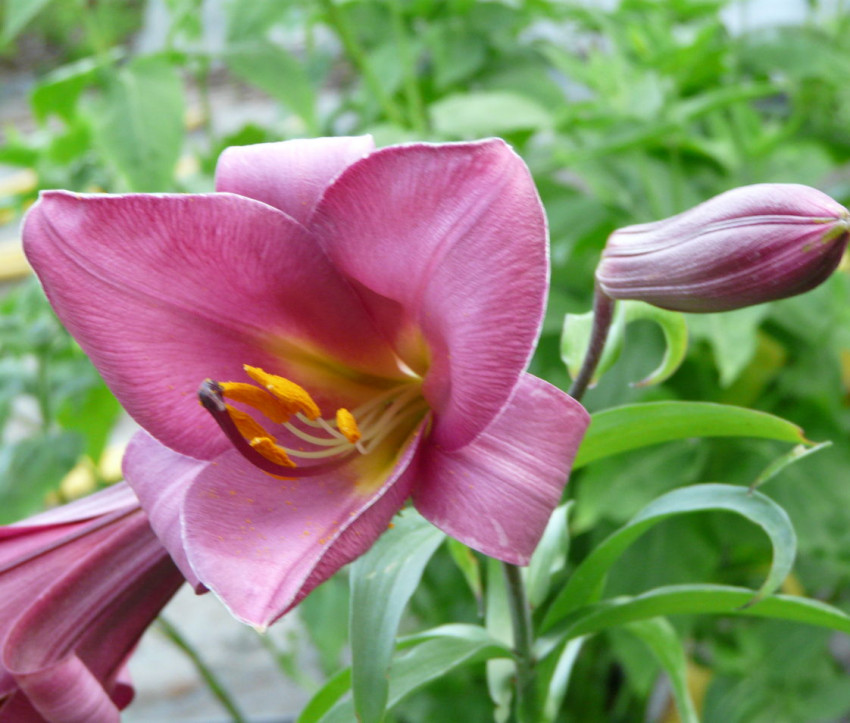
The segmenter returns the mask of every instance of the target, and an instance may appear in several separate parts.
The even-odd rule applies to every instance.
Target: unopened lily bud
[[[640,300],[667,309],[688,312],[714,312],[731,310],[800,294],[822,283],[837,267],[850,237],[850,211],[815,188],[793,184],[757,184],[728,191],[676,216],[653,223],[630,226],[613,232],[608,241],[595,275],[603,292],[611,298]]]

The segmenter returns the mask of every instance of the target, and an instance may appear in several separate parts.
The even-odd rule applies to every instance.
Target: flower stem
[[[159,627],[168,639],[189,658],[211,692],[228,712],[235,723],[246,723],[246,719],[237,706],[234,700],[211,670],[201,658],[196,650],[171,623],[161,615],[157,621]]]
[[[588,349],[579,372],[567,393],[579,402],[587,390],[600,359],[606,342],[613,315],[614,305],[614,300],[603,293],[597,284],[594,291],[593,316],[593,324]]]
[[[528,723],[533,723],[539,719],[533,687],[534,669],[535,662],[532,649],[533,637],[530,608],[526,594],[520,568],[515,565],[503,562],[502,567],[506,583],[507,598],[510,611],[513,630],[513,645],[516,658],[516,719]]]
[[[319,0],[329,23],[338,35],[347,55],[362,76],[366,84],[380,105],[388,119],[400,127],[406,127],[405,119],[391,97],[384,89],[382,82],[375,73],[363,49],[360,45],[350,25],[346,20],[343,13],[333,0]]]
[[[421,134],[426,132],[428,124],[417,76],[415,59],[412,53],[402,11],[399,0],[390,0],[389,4],[391,13],[393,32],[399,56],[403,64],[404,72],[404,90],[408,108],[408,116],[414,130]]]

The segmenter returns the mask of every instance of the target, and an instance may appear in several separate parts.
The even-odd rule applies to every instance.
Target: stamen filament
[[[354,452],[340,455],[331,462],[301,467],[292,467],[277,463],[262,455],[240,432],[230,415],[223,398],[223,390],[220,384],[208,379],[201,384],[198,393],[199,401],[211,415],[236,449],[250,462],[260,469],[275,476],[293,478],[321,475],[333,470],[346,463],[354,456]]]
[[[311,444],[322,446],[338,446],[340,442],[345,440],[342,436],[335,436],[331,439],[318,437],[310,434],[292,424],[287,422],[283,426],[294,435],[300,439]]]
[[[393,419],[387,420],[376,426],[371,429],[372,433],[371,437],[364,444],[366,455],[370,452],[381,442],[398,426],[398,422],[409,418],[419,414],[424,414],[429,408],[427,402],[423,399],[421,403],[410,406],[403,413],[398,415]]]

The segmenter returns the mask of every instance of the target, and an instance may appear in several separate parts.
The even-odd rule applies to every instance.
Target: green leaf
[[[580,447],[573,468],[578,468],[596,460],[634,449],[669,441],[694,437],[757,437],[793,443],[811,444],[804,436],[801,428],[786,420],[763,412],[735,406],[701,402],[664,401],[629,405],[605,410],[592,415],[591,424]]]
[[[461,666],[501,657],[511,657],[511,651],[507,646],[492,638],[479,626],[457,624],[443,626],[400,641],[392,666],[393,673],[389,684],[388,707],[392,708],[406,696],[430,682],[447,674]],[[298,723],[348,723],[357,720],[352,700],[340,700],[345,692],[346,671],[342,671],[314,697],[298,719]],[[324,706],[335,695],[337,703],[316,717],[321,705],[314,703],[320,698]]]
[[[16,37],[21,30],[39,13],[52,1],[50,0],[6,0],[3,10],[4,23],[3,34],[3,40],[8,41]]]
[[[469,639],[461,637],[445,636],[427,641],[400,655],[393,663],[393,676],[390,682],[389,707],[393,707],[407,695],[431,681],[444,676],[459,666],[497,658],[507,658],[512,655],[508,647],[491,638],[483,639]]]
[[[589,347],[595,313],[591,311],[583,314],[566,314],[564,318],[560,344],[561,357],[566,365],[571,378],[575,379],[579,374]],[[618,302],[616,306],[603,349],[602,353],[589,385],[594,386],[601,376],[612,367],[619,357],[622,350],[625,327],[624,302]]]
[[[228,49],[224,59],[231,71],[236,75],[267,93],[301,118],[309,132],[317,134],[316,102],[315,91],[309,76],[301,62],[290,53],[279,46],[263,40],[255,40],[248,44],[242,44]]]
[[[645,386],[659,384],[667,379],[678,369],[687,354],[688,332],[684,316],[680,313],[657,308],[643,302],[629,300],[617,302],[602,354],[590,385],[595,385],[598,380],[618,359],[623,349],[625,329],[631,322],[643,320],[652,321],[660,326],[666,342],[666,350],[660,366],[634,386]],[[572,378],[577,377],[585,357],[591,336],[594,316],[593,311],[583,314],[567,314],[564,319],[561,341],[561,356]]]
[[[31,103],[34,115],[42,124],[51,114],[55,114],[70,124],[75,114],[77,101],[83,90],[96,82],[99,73],[103,68],[105,62],[117,62],[124,54],[124,50],[114,49],[102,57],[87,57],[59,67],[44,76],[35,87],[31,96]]]
[[[436,133],[446,138],[474,138],[492,135],[503,135],[518,131],[544,129],[552,126],[552,118],[549,112],[536,102],[519,94],[506,91],[474,91],[448,96],[431,105],[432,124]]]
[[[170,63],[161,58],[148,56],[139,59],[126,66],[110,79],[101,98],[92,106],[95,141],[125,180],[131,191],[165,191],[173,188],[173,172],[182,147],[184,135],[184,103],[182,86],[178,73]]]
[[[687,663],[683,646],[675,629],[666,618],[658,617],[629,623],[624,628],[646,644],[669,677],[680,720],[684,723],[699,723],[699,719],[687,685]]]
[[[98,377],[96,382],[75,399],[69,400],[61,406],[57,413],[57,420],[64,429],[79,432],[85,440],[85,452],[95,463],[100,459],[109,437],[121,411],[121,406],[104,383]]]
[[[483,586],[479,561],[471,549],[459,541],[452,538],[447,538],[447,547],[451,557],[463,575],[475,598],[479,611],[483,611]]]
[[[816,600],[791,595],[772,595],[751,606],[753,591],[747,588],[719,585],[697,584],[660,587],[637,596],[624,596],[583,607],[575,611],[537,641],[536,649],[539,660],[552,652],[564,640],[598,632],[609,628],[655,617],[682,614],[722,614],[782,619],[831,629],[850,635],[850,617],[841,610]]]
[[[75,432],[51,432],[42,436],[26,438],[14,444],[8,444],[0,448],[0,524],[9,523],[26,517],[43,509],[45,494],[57,487],[62,479],[77,462],[83,447],[83,439]]]
[[[688,314],[688,326],[695,338],[701,338],[707,340],[711,346],[720,375],[721,386],[727,387],[737,378],[755,354],[757,343],[757,330],[765,316],[769,313],[770,307],[765,305],[755,306],[729,312],[706,314]]]
[[[546,687],[544,704],[542,714],[544,723],[553,723],[557,718],[567,692],[569,683],[575,663],[586,639],[583,636],[566,641],[555,665],[551,676]]]
[[[552,576],[559,572],[565,567],[569,548],[568,514],[573,503],[569,502],[556,508],[550,518],[539,543],[532,556],[526,571],[526,587],[528,599],[532,607],[537,607],[542,604],[548,594]]]
[[[624,308],[626,326],[633,321],[644,320],[651,321],[659,325],[665,338],[666,350],[663,358],[659,366],[645,378],[634,385],[639,387],[660,384],[671,376],[679,367],[686,356],[688,344],[688,328],[683,314],[659,308],[643,302],[635,301],[627,301],[620,305]]]
[[[798,445],[788,452],[771,462],[752,483],[749,488],[751,491],[761,486],[771,479],[787,467],[805,457],[832,446],[832,441],[828,441],[812,446]]]
[[[676,489],[656,499],[635,516],[630,522],[612,534],[589,554],[574,571],[569,580],[547,612],[542,628],[547,629],[575,609],[592,601],[597,597],[610,568],[628,546],[655,524],[674,515],[710,510],[723,510],[740,514],[762,528],[770,539],[773,550],[773,559],[767,578],[751,603],[773,592],[782,582],[791,570],[796,550],[796,539],[792,525],[785,511],[774,502],[760,493],[751,493],[744,487],[720,484],[703,484]]]
[[[368,723],[382,720],[387,703],[389,670],[396,634],[402,613],[419,582],[425,566],[444,538],[444,534],[411,510],[397,518],[394,528],[382,535],[368,553],[357,560],[351,567],[350,640],[352,655],[352,674],[354,701],[359,720]]]
[[[489,634],[505,645],[509,645],[512,639],[512,620],[507,595],[507,589],[501,563],[493,558],[487,558],[486,610],[486,627]],[[513,691],[512,680],[517,672],[513,660],[496,659],[488,661],[486,667],[487,686],[490,697],[495,705],[494,716],[495,723],[505,723],[510,716]]]
[[[320,666],[325,675],[329,675],[338,669],[347,640],[349,593],[347,581],[343,576],[336,575],[312,592],[299,606],[299,619],[303,624],[318,655]]]
[[[347,667],[336,674],[325,683],[320,690],[316,692],[298,716],[297,723],[317,723],[325,718],[336,705],[341,698],[351,689],[351,668]]]

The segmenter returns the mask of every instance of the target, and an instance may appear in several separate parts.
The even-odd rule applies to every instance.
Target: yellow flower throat
[[[253,464],[269,474],[287,477],[311,476],[325,473],[348,461],[358,454],[368,454],[401,424],[408,425],[425,414],[427,406],[418,383],[407,382],[380,392],[352,412],[340,407],[332,420],[323,418],[320,408],[306,390],[286,378],[268,373],[256,367],[245,365],[244,370],[255,383],[203,381],[198,393],[201,404],[207,409],[238,451]],[[283,446],[278,439],[250,414],[227,402],[241,404],[259,412],[271,422],[282,426],[300,446]],[[320,460],[316,463],[300,466],[293,459]]]

